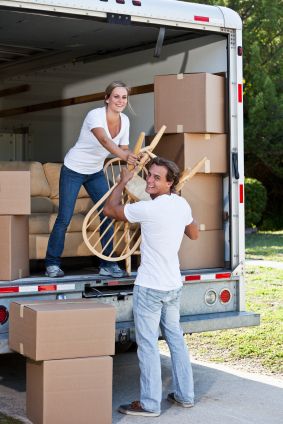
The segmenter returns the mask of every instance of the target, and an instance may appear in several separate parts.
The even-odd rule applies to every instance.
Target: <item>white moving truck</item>
[[[84,117],[89,110],[102,104],[102,98],[91,93],[102,92],[112,80],[123,80],[134,89],[130,100],[136,115],[130,115],[132,144],[142,130],[148,135],[154,135],[154,98],[153,83],[156,75],[215,74],[225,76],[225,120],[227,144],[227,171],[222,175],[221,184],[223,242],[221,246],[223,260],[220,266],[193,266],[182,270],[184,285],[181,308],[181,324],[186,333],[254,325],[259,325],[259,315],[246,311],[244,279],[244,184],[242,54],[242,24],[238,14],[227,8],[202,5],[173,0],[0,0],[0,161],[17,161],[62,162],[66,151],[74,144]],[[115,305],[117,310],[116,335],[117,342],[126,344],[135,339],[132,309],[132,294],[135,272],[125,279],[101,278],[96,273],[76,272],[59,279],[48,279],[41,274],[11,281],[0,281],[0,353],[8,352],[9,304],[15,300],[94,298],[99,302],[108,302]],[[204,245],[208,252],[215,247]]]

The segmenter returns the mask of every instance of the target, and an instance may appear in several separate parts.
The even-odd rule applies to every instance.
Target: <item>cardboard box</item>
[[[85,358],[59,360],[36,362],[29,360],[27,362],[27,417],[35,424],[112,424],[112,358],[108,356],[103,357]]]
[[[180,170],[184,170],[186,168],[191,168],[199,162],[204,156],[210,161],[198,172],[227,173],[228,169],[228,161],[227,136],[224,134],[202,134],[184,133],[182,134],[173,134],[163,135],[163,136],[154,150],[154,154],[172,160],[179,166]],[[146,144],[149,144],[153,137],[154,136],[146,137]]]
[[[187,269],[210,268],[224,267],[224,230],[212,230],[210,231],[200,231],[198,240],[190,240],[188,237],[184,236],[179,253],[180,269],[183,270]]]
[[[113,355],[115,352],[115,307],[111,305],[100,303],[94,300],[81,299],[73,300],[43,301],[26,302],[28,301],[11,302],[10,309],[9,344],[11,349],[34,360],[46,360],[66,358],[86,357],[108,355]]]
[[[28,242],[29,238],[28,231],[29,233],[28,224],[28,216],[6,216],[4,215],[0,217],[0,280],[12,280],[25,277],[29,275],[29,246]]]
[[[31,213],[31,202],[30,179],[30,171],[18,171],[0,171],[0,215],[27,215]]]
[[[223,229],[223,180],[222,175],[216,174],[196,174],[190,181],[186,182],[180,194],[187,200],[191,207],[193,216],[199,224],[201,229],[206,231],[209,230],[218,230]]]
[[[225,81],[224,77],[207,73],[198,73],[194,74],[160,75],[155,77],[154,84],[155,132],[157,132],[163,124],[167,126],[166,133],[181,133],[185,132],[202,133],[225,133],[225,111],[224,107],[225,99]]]

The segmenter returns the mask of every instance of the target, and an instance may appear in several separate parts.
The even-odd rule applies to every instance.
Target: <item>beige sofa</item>
[[[59,200],[59,177],[62,164],[54,163],[26,162],[20,161],[8,162],[0,161],[0,171],[15,170],[30,170],[31,176],[31,214],[29,217],[29,259],[42,259],[45,257],[49,236],[57,216]],[[92,254],[83,241],[82,230],[83,219],[93,204],[83,186],[79,193],[76,203],[73,217],[66,233],[65,246],[62,257],[89,256]],[[92,232],[98,222],[94,222],[90,228]]]

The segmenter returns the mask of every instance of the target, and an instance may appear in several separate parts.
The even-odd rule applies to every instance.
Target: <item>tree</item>
[[[244,72],[245,85],[244,90],[244,117],[245,139],[245,170],[246,176],[256,178],[262,182],[268,191],[268,212],[282,217],[282,222],[277,225],[283,227],[283,193],[282,187],[283,179],[283,97],[282,93],[283,83],[282,35],[283,27],[282,19],[283,13],[283,0],[195,0],[189,2],[224,6],[232,9],[239,13],[243,22]]]

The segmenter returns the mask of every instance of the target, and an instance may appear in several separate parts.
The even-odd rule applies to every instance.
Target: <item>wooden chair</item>
[[[105,223],[108,218],[106,217],[99,219],[103,210],[103,205],[114,189],[117,186],[122,166],[122,161],[118,158],[113,158],[105,165],[104,170],[109,189],[107,193],[95,204],[85,217],[82,230],[84,240],[89,249],[97,256],[102,259],[109,261],[118,261],[125,260],[126,271],[129,275],[131,271],[131,255],[140,255],[139,245],[141,241],[140,226],[137,224],[131,224],[127,222],[119,222],[114,219],[111,220],[106,229],[100,235],[100,227]],[[126,185],[123,195],[122,204],[132,203],[141,200],[150,200],[149,196],[145,191],[146,184],[145,179],[147,172],[145,165],[155,156],[152,152],[161,138],[166,128],[164,125],[156,135],[149,146],[141,148],[143,143],[145,134],[141,133],[133,150],[135,154],[143,153],[142,158],[135,168],[135,173],[133,179]],[[190,170],[188,168],[182,173],[177,188],[177,193],[181,190],[186,181],[188,181],[202,168],[207,158],[205,157]],[[101,240],[103,236],[107,235],[110,229],[114,229],[113,233],[109,238],[106,244],[102,247]],[[105,250],[112,241],[113,247],[109,255],[105,255]]]

